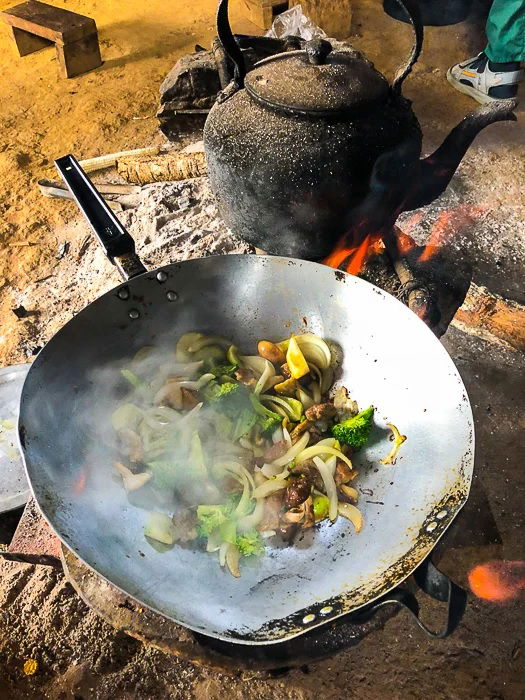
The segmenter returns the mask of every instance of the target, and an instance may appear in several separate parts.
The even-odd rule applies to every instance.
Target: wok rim
[[[422,534],[429,540],[420,552],[414,554],[414,561],[398,574],[394,574],[391,582],[378,592],[370,594],[364,602],[344,607],[356,589],[346,594],[342,592],[330,599],[319,602],[313,601],[309,606],[283,618],[269,619],[257,630],[243,635],[232,629],[231,634],[215,633],[182,622],[135,597],[92,566],[66,541],[66,537],[55,527],[36,495],[26,458],[26,449],[21,435],[24,431],[23,417],[20,411],[17,429],[17,440],[31,494],[42,516],[63,545],[89,569],[130,599],[178,625],[198,634],[234,644],[249,646],[262,646],[283,643],[372,604],[402,584],[430,554],[458,515],[468,499],[472,485],[475,457],[475,425],[470,399],[462,378],[451,356],[429,327],[396,297],[366,280],[343,271],[330,268],[317,262],[281,256],[250,254],[222,254],[168,263],[140,274],[117,285],[95,299],[69,320],[52,336],[38,355],[40,357],[69,324],[86,310],[107,296],[114,295],[120,288],[133,283],[135,279],[141,279],[164,271],[175,270],[185,263],[212,263],[219,259],[241,259],[252,258],[272,264],[298,264],[331,269],[338,277],[351,278],[353,283],[366,285],[374,292],[393,300],[420,322],[421,326],[440,346],[456,376],[465,397],[465,417],[470,429],[461,460],[463,479],[458,475],[455,486],[461,481],[462,491],[458,493],[458,500],[445,519],[440,522],[439,527],[432,531],[419,532],[411,550],[396,561],[383,575],[403,562],[422,539]],[[307,617],[311,609],[333,604],[341,605],[341,610],[320,619],[316,614],[314,620],[299,626],[296,622],[293,629],[273,628],[280,636],[259,638],[257,634],[265,634],[264,628],[278,622],[282,625],[292,617]],[[25,395],[26,385],[34,369],[32,363],[22,387],[21,400]],[[441,501],[425,519],[435,521],[435,514],[443,507]]]

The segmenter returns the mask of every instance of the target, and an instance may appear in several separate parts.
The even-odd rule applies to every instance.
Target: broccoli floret
[[[238,368],[238,364],[221,364],[210,367],[209,373],[213,374],[216,377],[220,377],[224,375],[228,376],[232,376]]]
[[[260,417],[258,423],[260,427],[262,435],[266,436],[270,436],[282,423],[282,416],[277,414],[273,414],[273,416]]]
[[[212,381],[205,388],[203,392],[203,397],[212,407],[231,418],[237,418],[240,412],[247,406],[249,406],[247,389],[243,385],[233,382],[227,382],[222,384]]]
[[[332,427],[332,435],[341,443],[349,446],[356,450],[364,446],[368,440],[373,423],[374,406],[370,407],[362,411],[355,416],[341,423],[337,424]]]
[[[250,400],[255,411],[259,417],[258,422],[262,435],[267,436],[271,435],[282,423],[283,417],[267,408],[262,404],[254,394],[250,394]]]
[[[231,506],[223,504],[221,505],[201,505],[197,507],[197,515],[198,523],[197,530],[200,537],[207,537],[216,529],[225,523],[231,515]]]
[[[258,555],[264,553],[264,543],[259,533],[255,530],[244,533],[245,534],[237,536],[235,543],[243,556]]]

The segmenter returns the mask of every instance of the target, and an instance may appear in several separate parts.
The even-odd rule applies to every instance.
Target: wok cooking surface
[[[136,277],[98,299],[71,321],[47,345],[34,362],[24,387],[19,428],[28,476],[40,508],[61,539],[80,559],[131,597],[192,630],[225,640],[261,645],[284,640],[374,600],[404,580],[431,549],[467,499],[473,464],[473,427],[470,407],[461,378],[443,347],[421,321],[397,300],[362,280],[314,263],[275,257],[231,255],[184,262]],[[100,368],[121,365],[144,345],[172,343],[187,330],[224,334],[249,352],[260,338],[279,339],[308,330],[337,343],[345,350],[340,380],[362,407],[375,404],[377,428],[369,446],[353,460],[360,471],[358,486],[362,492],[359,505],[366,523],[358,536],[346,519],[314,529],[292,547],[272,543],[267,554],[256,561],[243,563],[241,580],[232,579],[209,554],[177,546],[162,554],[149,546],[142,533],[148,511],[131,503],[120,484],[112,479],[110,460],[101,447],[114,402],[97,379]],[[390,450],[385,422],[394,422],[408,438],[395,467],[383,467],[377,463]],[[78,488],[82,476],[86,487]]]

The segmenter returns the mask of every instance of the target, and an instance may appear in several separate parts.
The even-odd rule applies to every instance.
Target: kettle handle
[[[402,83],[410,73],[414,64],[418,59],[422,49],[424,31],[419,4],[419,0],[396,0],[397,4],[405,11],[411,23],[414,34],[414,42],[411,53],[406,62],[399,67],[394,78],[391,88],[394,93],[401,94]]]
[[[241,89],[244,85],[244,79],[246,75],[246,66],[243,54],[233,35],[229,21],[228,12],[228,0],[220,0],[217,12],[217,33],[226,55],[227,59],[230,59],[234,65],[234,74],[233,81],[236,88]]]

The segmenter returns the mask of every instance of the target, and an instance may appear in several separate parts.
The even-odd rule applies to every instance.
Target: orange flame
[[[483,564],[478,565],[471,570],[468,576],[469,585],[473,593],[481,599],[497,603],[505,603],[524,595],[525,591],[525,561],[490,561]]]
[[[372,255],[381,254],[383,250],[383,245],[380,234],[367,234],[361,243],[357,246],[349,244],[345,237],[341,239],[335,249],[324,260],[322,263],[333,268],[338,268],[344,263],[346,263],[345,270],[349,273],[356,276],[359,275],[366,263]]]
[[[86,486],[87,476],[85,469],[80,471],[73,484],[73,490],[76,495],[80,495],[84,490]]]
[[[428,242],[421,254],[419,258],[419,262],[427,262],[434,257],[447,240],[461,232],[480,218],[481,214],[489,209],[488,205],[478,206],[464,204],[453,209],[441,212],[434,224],[431,231]],[[412,227],[419,222],[413,217],[409,222],[413,220]]]

